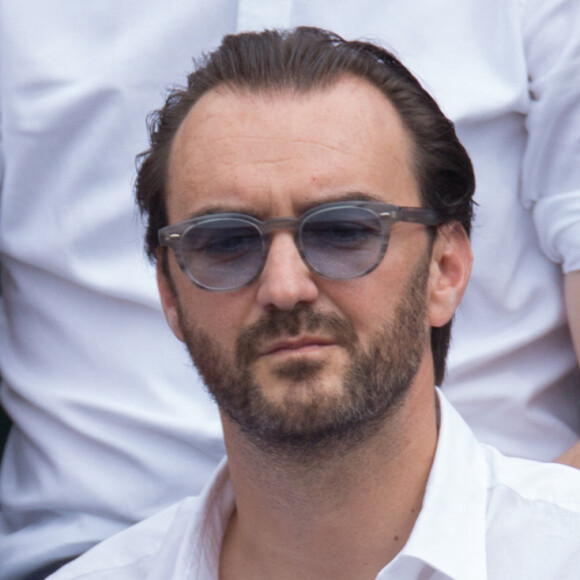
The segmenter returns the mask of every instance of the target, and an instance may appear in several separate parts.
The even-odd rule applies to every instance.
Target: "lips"
[[[238,365],[242,368],[247,368],[262,357],[273,356],[277,353],[284,353],[288,356],[303,354],[307,356],[309,348],[313,353],[319,348],[335,346],[339,346],[351,353],[358,342],[358,337],[352,324],[349,320],[332,313],[327,314],[315,311],[308,305],[302,304],[290,311],[275,310],[266,312],[262,318],[250,325],[241,332],[236,341],[236,356]]]
[[[298,351],[302,349],[306,349],[312,347],[324,347],[334,345],[337,343],[336,342],[326,338],[320,337],[300,337],[298,338],[286,339],[273,342],[260,349],[259,356],[266,356],[282,352],[287,352]]]

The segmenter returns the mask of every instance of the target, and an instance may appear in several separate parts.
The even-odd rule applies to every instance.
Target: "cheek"
[[[336,310],[353,324],[361,341],[365,342],[366,338],[391,320],[394,304],[394,297],[398,296],[397,289],[376,271],[364,277],[346,282],[340,282],[336,284],[336,288],[329,288],[327,293]]]
[[[240,333],[248,323],[245,306],[246,302],[234,293],[221,294],[209,292],[192,287],[186,295],[182,294],[181,305],[187,319],[187,323],[196,327],[204,332],[218,343],[222,349],[228,352],[233,352],[235,348],[235,343]]]
[[[347,282],[342,282],[326,286],[327,294],[339,311],[353,323],[361,339],[364,343],[386,326],[393,322],[396,308],[410,291],[408,285],[413,274],[409,272],[409,258],[403,255],[396,255],[386,256],[378,268],[366,276]]]

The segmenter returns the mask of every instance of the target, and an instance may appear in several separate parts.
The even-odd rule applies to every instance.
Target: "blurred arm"
[[[578,360],[580,365],[580,270],[565,274],[565,294],[567,311],[569,324],[573,342]],[[560,463],[564,463],[575,467],[580,468],[580,441],[557,458],[556,461]]]

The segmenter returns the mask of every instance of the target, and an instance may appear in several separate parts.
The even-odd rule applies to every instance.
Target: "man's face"
[[[323,279],[310,272],[299,256],[291,231],[275,232],[265,267],[258,280],[240,290],[216,294],[195,287],[179,269],[172,254],[169,258],[170,285],[160,273],[161,294],[167,316],[177,336],[186,343],[194,361],[223,412],[260,445],[306,447],[338,439],[355,438],[382,421],[395,407],[412,383],[428,349],[429,324],[426,301],[429,274],[428,237],[424,226],[398,223],[393,228],[387,254],[376,270],[361,278],[344,281]],[[243,212],[263,220],[278,217],[295,217],[320,203],[349,199],[359,193],[378,201],[407,206],[421,205],[411,166],[411,141],[392,106],[378,90],[362,80],[346,78],[330,89],[299,95],[282,93],[252,94],[213,90],[197,103],[177,132],[170,159],[167,207],[170,224],[210,212]]]

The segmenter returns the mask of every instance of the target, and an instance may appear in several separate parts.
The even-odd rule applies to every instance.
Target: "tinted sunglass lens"
[[[361,276],[373,269],[380,259],[383,242],[383,232],[380,218],[371,211],[361,208],[346,207],[325,210],[315,213],[304,222],[300,233],[302,246],[305,257],[314,269],[323,276],[336,279],[347,279]]]
[[[210,219],[192,226],[185,234],[182,240],[182,252],[187,270],[195,281],[205,288],[217,290],[227,290],[243,286],[252,280],[259,270],[262,264],[264,245],[260,231],[253,223],[235,218],[226,219]]]

